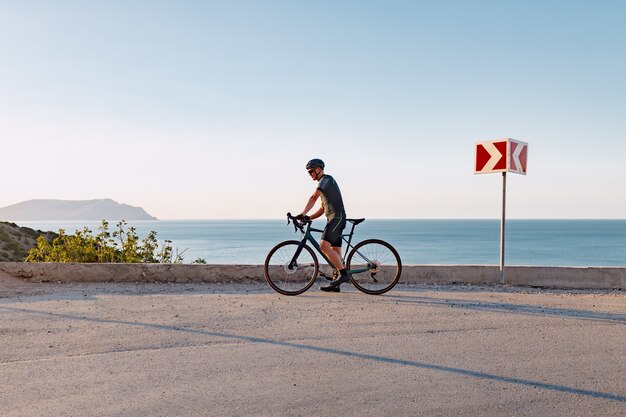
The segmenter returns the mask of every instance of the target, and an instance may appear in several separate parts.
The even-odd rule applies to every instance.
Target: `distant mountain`
[[[111,199],[103,199],[76,201],[67,200],[35,199],[0,208],[0,220],[9,221],[37,221],[62,220],[156,220],[156,217],[151,216],[142,208],[119,203]]]

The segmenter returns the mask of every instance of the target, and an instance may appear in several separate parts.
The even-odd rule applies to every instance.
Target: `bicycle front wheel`
[[[396,250],[388,243],[381,240],[371,239],[358,243],[350,253],[347,259],[347,267],[352,276],[352,283],[356,288],[365,293],[376,295],[382,294],[388,291],[394,287],[400,278],[402,270],[401,260]]]
[[[273,248],[269,253],[265,261],[264,268],[264,273],[267,283],[276,291],[285,295],[297,295],[302,293],[311,287],[317,277],[319,269],[318,261],[314,252],[308,246],[304,245],[298,257],[294,258],[300,244],[299,241],[292,240],[280,243]]]

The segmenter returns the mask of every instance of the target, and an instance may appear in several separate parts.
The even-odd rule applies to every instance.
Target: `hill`
[[[55,233],[36,230],[26,227],[20,227],[15,224],[6,222],[0,222],[0,261],[23,261],[29,250],[37,245],[36,240],[41,235],[45,236],[50,242],[58,235]]]
[[[38,221],[61,220],[129,220],[156,220],[156,218],[150,215],[142,208],[116,202],[111,199],[103,199],[76,201],[68,200],[35,199],[0,208],[0,220],[11,221]]]

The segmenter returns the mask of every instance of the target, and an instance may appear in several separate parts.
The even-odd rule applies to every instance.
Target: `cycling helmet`
[[[323,161],[320,159],[311,159],[306,165],[306,169],[308,170],[313,169],[318,167],[322,169],[324,169],[325,165]]]

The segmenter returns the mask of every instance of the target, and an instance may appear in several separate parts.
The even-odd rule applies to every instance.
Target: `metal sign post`
[[[502,172],[502,205],[501,222],[500,245],[500,271],[499,280],[500,284],[504,284],[504,278],[505,274],[504,270],[505,260],[505,240],[506,204],[506,172]]]
[[[506,176],[507,172],[511,172],[526,175],[528,144],[508,138],[506,139],[477,143],[476,146],[475,169],[475,174],[502,172],[502,206],[501,221],[500,244],[500,268],[499,281],[502,285],[505,281],[505,247],[506,213]]]

